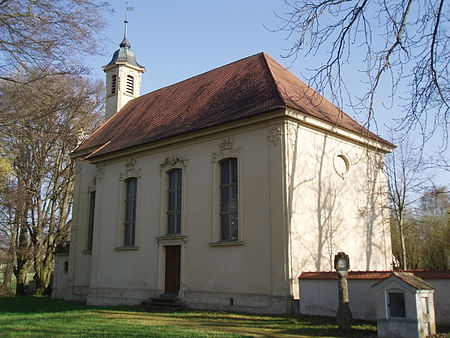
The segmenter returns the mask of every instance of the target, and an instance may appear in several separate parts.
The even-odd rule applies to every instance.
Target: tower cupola
[[[105,120],[107,120],[116,113],[129,101],[139,96],[140,96],[141,77],[145,70],[145,68],[137,63],[134,51],[131,50],[131,45],[127,36],[127,27],[128,21],[125,20],[124,38],[119,45],[119,49],[115,51],[110,62],[102,68],[106,74],[106,97]]]

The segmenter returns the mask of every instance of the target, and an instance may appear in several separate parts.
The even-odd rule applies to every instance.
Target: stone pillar
[[[339,302],[338,310],[336,315],[336,319],[337,323],[341,329],[350,329],[352,322],[352,314],[349,305],[349,298],[347,277],[349,268],[349,257],[344,252],[340,252],[335,256],[334,265],[336,270],[338,274],[338,280]]]

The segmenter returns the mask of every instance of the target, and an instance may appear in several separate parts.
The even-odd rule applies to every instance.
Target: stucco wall
[[[304,271],[317,271],[333,269],[334,257],[338,252],[343,251],[350,256],[352,270],[389,270],[392,257],[386,195],[386,178],[383,173],[384,157],[382,153],[373,151],[366,147],[313,129],[295,122],[289,122],[286,127],[287,186],[289,225],[291,235],[289,245],[290,277],[294,294],[298,297],[297,277]]]
[[[69,269],[66,282],[64,300],[85,301],[90,283],[91,259],[92,257],[91,253],[86,251],[87,245],[87,230],[89,206],[89,192],[95,188],[96,181],[96,166],[84,161],[76,162],[75,169],[74,202],[72,215],[70,244],[69,263]]]
[[[280,207],[270,201],[279,197],[275,193],[271,195],[270,189],[276,184],[281,195],[281,163],[277,160],[281,152],[281,145],[274,146],[269,142],[267,124],[223,133],[196,141],[166,147],[132,156],[134,161],[132,169],[126,165],[131,156],[95,165],[83,163],[77,194],[74,220],[76,224],[72,238],[77,244],[72,251],[71,246],[72,283],[82,293],[82,286],[89,285],[87,301],[91,304],[135,304],[164,292],[164,245],[181,244],[181,285],[180,296],[191,306],[228,308],[233,297],[233,310],[257,310],[269,312],[289,312],[291,303],[286,275],[271,272],[285,269],[282,244],[270,235],[283,227],[271,210]],[[240,238],[239,245],[216,246],[211,244],[218,240],[218,223],[214,205],[218,200],[217,182],[218,159],[229,156],[238,157],[239,175]],[[165,236],[165,172],[175,166],[183,168],[183,196],[182,235],[172,239]],[[133,250],[122,250],[124,178],[137,176],[136,244]],[[85,252],[89,193],[90,189],[96,189],[96,204],[94,234],[94,245],[91,254]],[[169,158],[180,159],[173,166],[167,163]],[[96,176],[96,187],[90,187]],[[270,162],[270,158],[275,156],[276,161]]]
[[[280,118],[231,129],[218,129],[216,133],[135,153],[93,164],[83,161],[77,174],[74,201],[74,226],[71,241],[68,285],[65,299],[84,300],[91,304],[137,304],[164,292],[165,245],[181,245],[181,280],[180,297],[193,307],[259,312],[283,313],[292,311],[292,297],[298,298],[297,278],[302,271],[328,269],[335,252],[344,251],[352,257],[352,268],[367,269],[387,269],[391,258],[389,231],[383,220],[384,177],[381,173],[382,158],[376,158],[362,147],[301,125]],[[239,242],[234,245],[215,245],[219,238],[218,201],[218,161],[229,156],[238,158],[239,184]],[[166,237],[166,171],[176,167],[183,169],[182,235]],[[122,249],[125,181],[129,177],[137,177],[136,248]],[[89,194],[94,188],[96,192],[94,235],[92,253],[86,252]],[[350,162],[349,171],[343,175],[336,174],[336,155],[345,155]]]
[[[64,299],[65,292],[65,288],[67,280],[68,271],[65,270],[65,265],[67,261],[68,264],[69,257],[68,253],[59,253],[55,255],[55,264],[52,289],[52,295],[51,295],[53,299]]]
[[[306,280],[300,280],[300,313],[310,315],[316,315],[335,316],[338,308],[338,291],[337,280]],[[349,291],[350,307],[354,319],[377,320],[376,295],[373,285],[379,280],[348,280]],[[435,316],[436,324],[441,325],[450,325],[450,279],[423,279],[435,287],[434,294]]]

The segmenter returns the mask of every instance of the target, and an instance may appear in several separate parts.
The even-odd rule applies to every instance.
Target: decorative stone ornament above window
[[[339,176],[344,179],[347,173],[349,172],[350,168],[350,162],[347,156],[341,153],[341,154],[336,155],[333,160],[334,169]]]
[[[104,176],[104,166],[100,166],[102,167],[97,167],[97,171],[95,179],[96,179],[96,183],[100,183],[102,180]]]
[[[184,168],[186,168],[188,164],[188,160],[180,157],[174,156],[169,155],[160,165],[160,171],[161,173],[166,169],[178,167],[186,169]]]
[[[219,146],[220,150],[212,154],[212,160],[213,162],[217,162],[225,158],[230,157],[237,157],[240,155],[241,149],[240,147],[234,147],[233,142],[229,137],[225,137],[227,138],[224,138],[220,141]]]
[[[273,126],[268,129],[268,138],[274,147],[275,146],[280,142],[283,134],[282,126]]]
[[[132,158],[130,158],[126,163],[126,171],[120,173],[120,181],[126,180],[128,178],[133,177],[140,178],[141,176],[141,169],[136,169],[136,159]]]

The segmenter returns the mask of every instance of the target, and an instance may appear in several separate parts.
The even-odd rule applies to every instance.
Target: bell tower
[[[137,63],[134,52],[130,49],[131,45],[128,40],[127,35],[127,27],[128,21],[125,19],[124,37],[122,41],[119,45],[119,49],[115,51],[111,60],[107,65],[103,66],[103,69],[106,74],[106,95],[105,120],[107,120],[120,110],[127,102],[139,96],[140,96],[141,79],[142,75],[145,71],[145,68]]]

